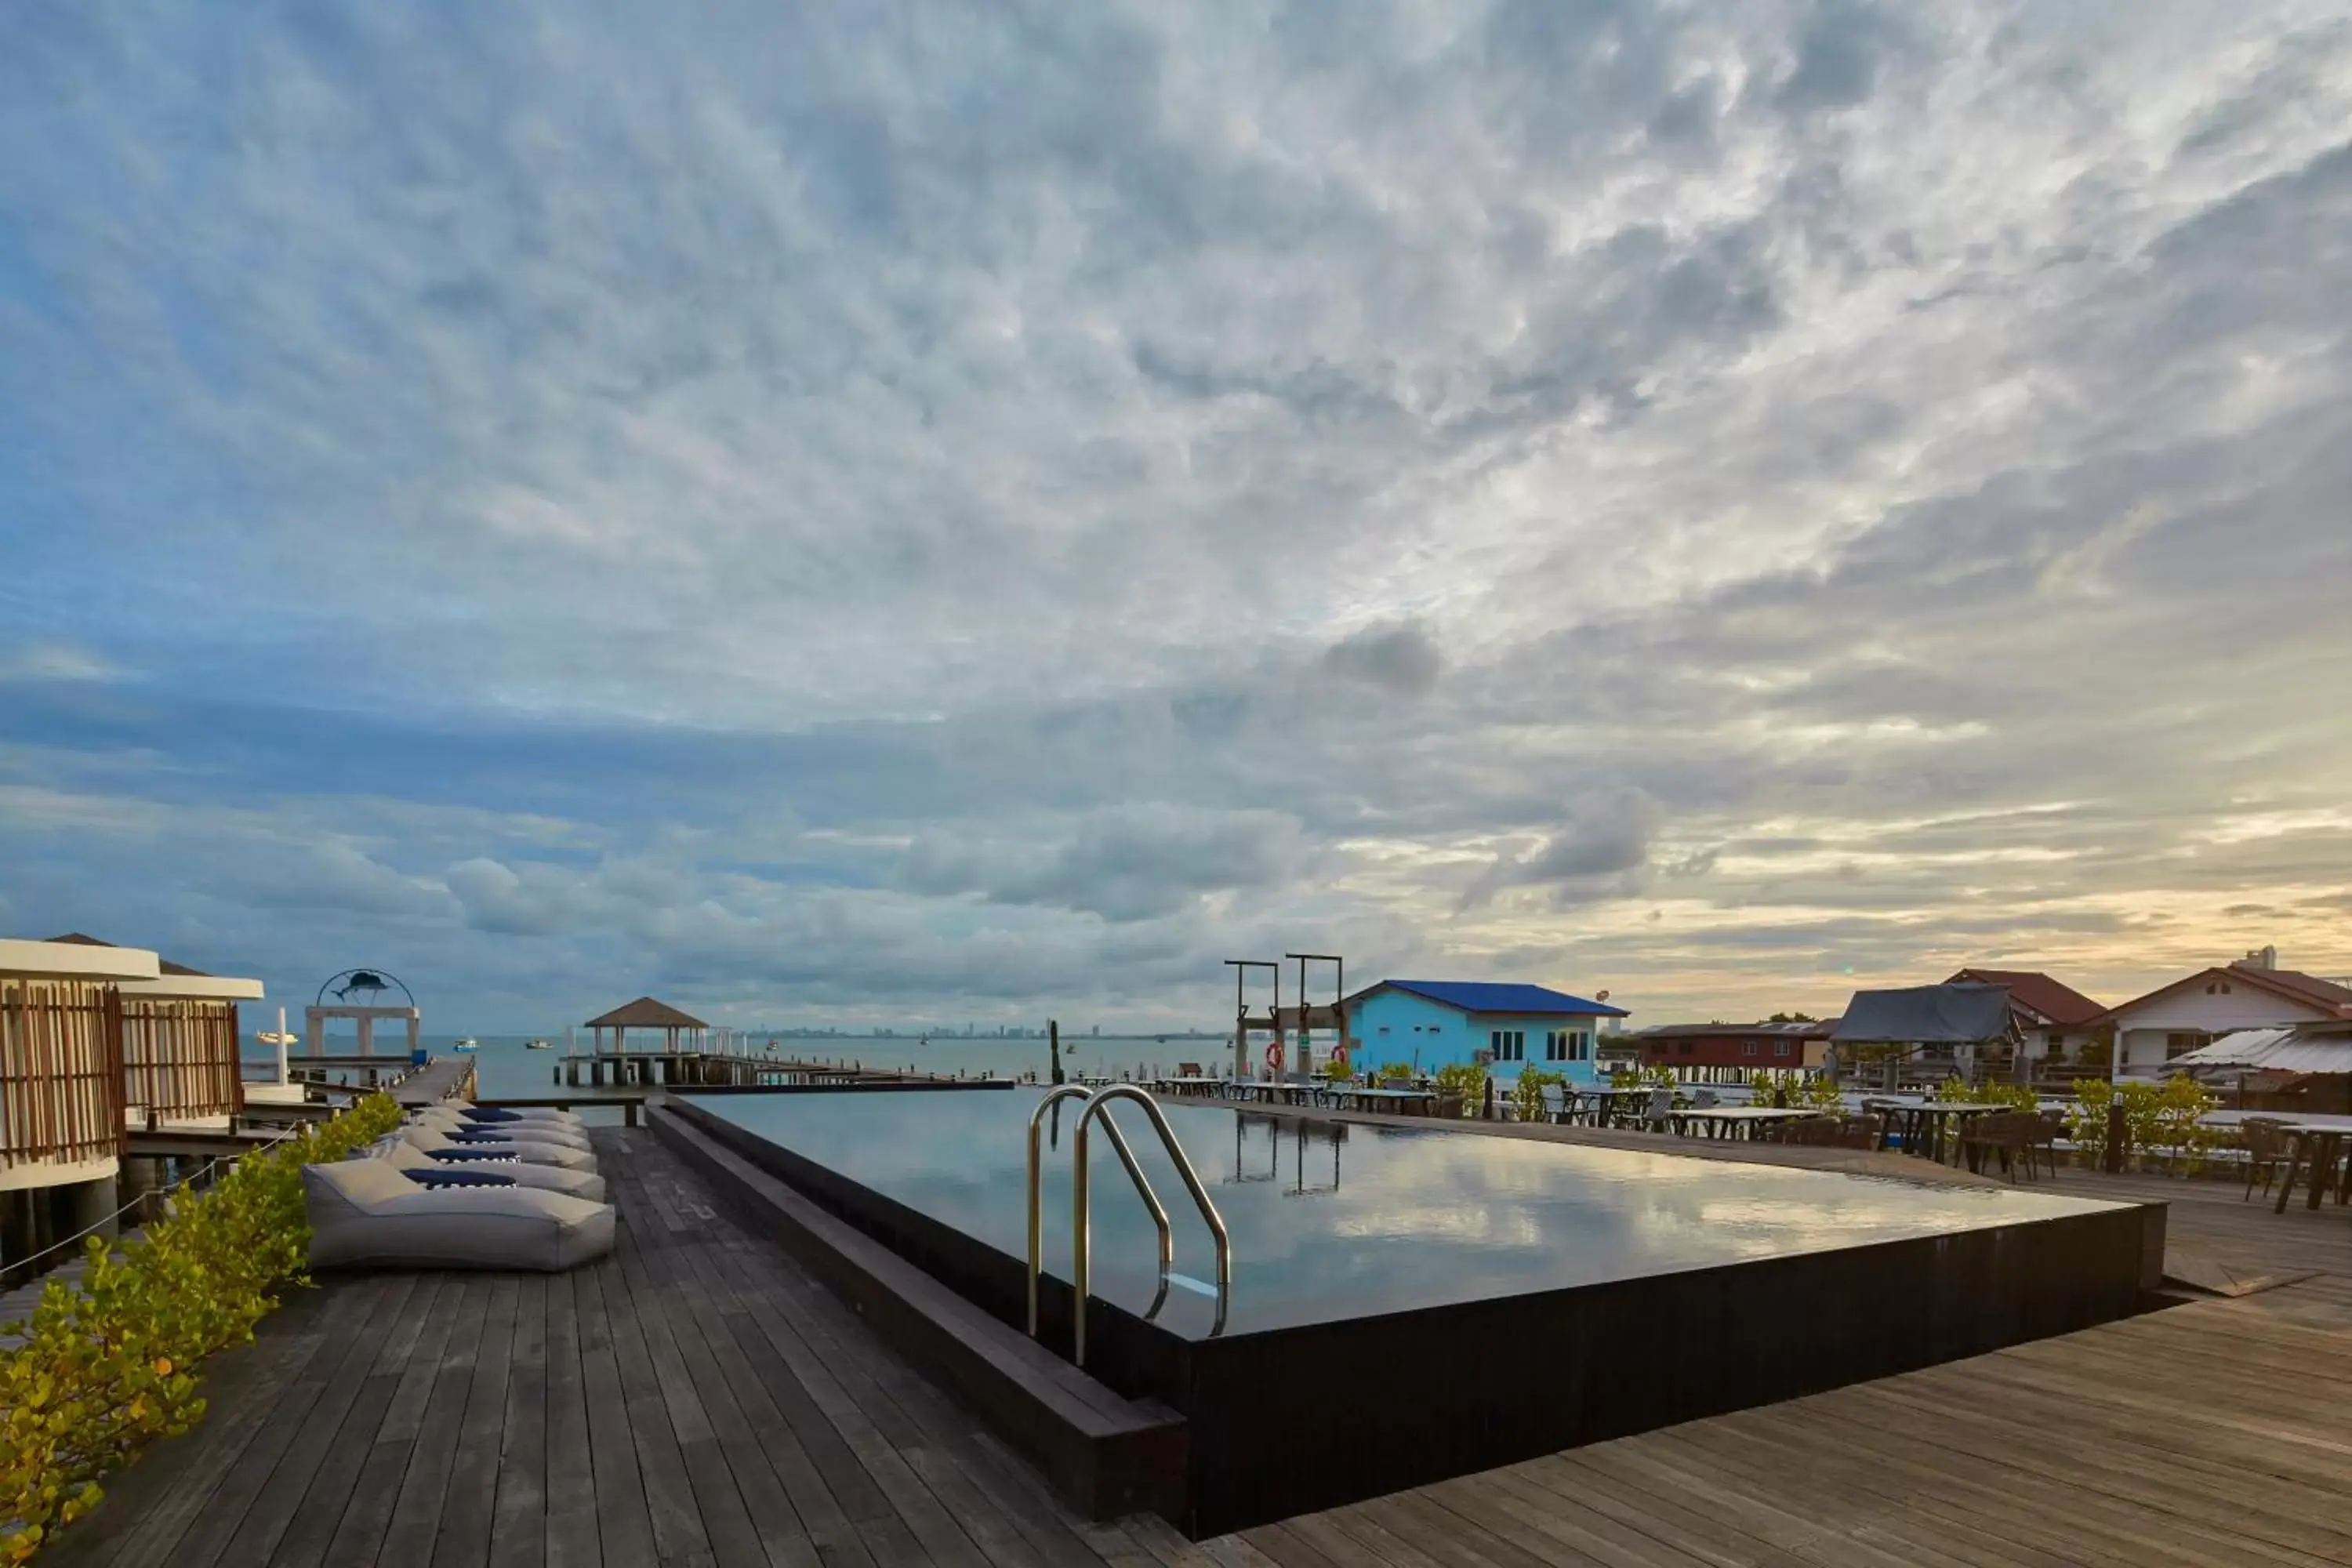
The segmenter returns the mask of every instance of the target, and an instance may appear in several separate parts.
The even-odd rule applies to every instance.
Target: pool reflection
[[[2109,1205],[2044,1192],[1937,1188],[1895,1181],[1549,1142],[1357,1124],[1310,1123],[1220,1107],[1168,1103],[1167,1116],[1232,1231],[1235,1258],[1228,1334],[2094,1211]],[[1036,1096],[1019,1091],[710,1097],[709,1110],[1017,1258],[1026,1252],[1024,1130]],[[1159,1275],[1154,1229],[1108,1151],[1094,1153],[1093,1293],[1190,1338],[1205,1337],[1214,1321],[1214,1302],[1189,1287],[1212,1276],[1209,1243],[1160,1145],[1129,1107],[1120,1116],[1142,1168],[1168,1203],[1176,1229],[1173,1293]],[[1046,1270],[1067,1279],[1072,1196],[1067,1132],[1058,1106],[1048,1111],[1043,1194]]]

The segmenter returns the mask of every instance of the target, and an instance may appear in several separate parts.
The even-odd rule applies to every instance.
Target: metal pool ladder
[[[1028,1257],[1027,1320],[1031,1337],[1039,1335],[1039,1283],[1042,1272],[1041,1127],[1048,1110],[1065,1098],[1087,1100],[1074,1134],[1073,1210],[1074,1364],[1085,1363],[1087,1308],[1090,1273],[1090,1192],[1087,1142],[1090,1125],[1097,1118],[1154,1222],[1158,1237],[1160,1291],[1151,1313],[1165,1297],[1172,1261],[1172,1231],[1169,1216],[1108,1110],[1112,1100],[1128,1100],[1140,1103],[1211,1232],[1215,1252],[1216,1321],[1212,1333],[1223,1329],[1231,1286],[1231,1243],[1227,1227],[1156,1100],[1142,1089],[1122,1083],[1094,1091],[1081,1085],[1059,1085],[1041,1099],[1031,1119],[1027,1137]]]

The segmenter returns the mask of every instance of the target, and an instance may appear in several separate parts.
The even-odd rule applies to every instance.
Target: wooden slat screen
[[[163,1121],[236,1114],[242,1108],[239,1028],[236,1005],[221,1001],[131,997],[123,1001],[123,1050],[128,1103],[133,1110]]]
[[[121,994],[110,985],[0,979],[0,1168],[40,1161],[81,1162],[120,1155],[126,1145]]]

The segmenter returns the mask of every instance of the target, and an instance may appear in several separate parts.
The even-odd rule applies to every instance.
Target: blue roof
[[[1627,1017],[1626,1010],[1534,984],[1509,983],[1423,981],[1391,979],[1370,989],[1393,987],[1468,1013],[1533,1015],[1565,1014]]]

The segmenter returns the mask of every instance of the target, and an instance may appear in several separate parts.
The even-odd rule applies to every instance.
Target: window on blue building
[[[1589,1040],[1581,1030],[1553,1030],[1547,1034],[1545,1045],[1546,1059],[1551,1061],[1582,1061],[1589,1058]]]
[[[1525,1032],[1518,1030],[1490,1030],[1490,1049],[1496,1061],[1524,1061]]]

